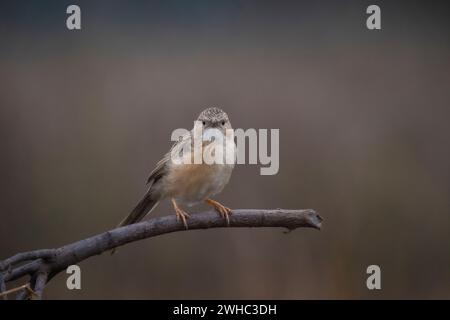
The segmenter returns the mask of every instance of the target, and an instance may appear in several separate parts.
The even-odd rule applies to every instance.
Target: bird
[[[180,138],[156,165],[147,180],[148,189],[143,197],[129,214],[119,223],[118,227],[124,226],[139,222],[148,214],[153,211],[162,200],[169,198],[173,206],[177,219],[181,221],[187,230],[190,214],[184,210],[183,206],[192,206],[203,202],[212,206],[229,225],[231,209],[210,198],[221,192],[229,181],[234,167],[235,152],[236,148],[233,135],[226,135],[233,130],[227,113],[216,106],[202,110],[194,124],[199,124],[202,130],[201,143],[202,149],[193,149],[196,126]],[[200,150],[202,157],[207,152],[213,153],[219,149],[212,148],[218,146],[213,143],[220,143],[225,141],[231,146],[228,150],[231,154],[233,161],[225,161],[209,164],[204,161],[197,163],[193,161],[175,161],[173,155],[178,155],[184,152],[183,159],[194,159],[196,151]],[[223,139],[211,139],[210,136],[212,132]]]

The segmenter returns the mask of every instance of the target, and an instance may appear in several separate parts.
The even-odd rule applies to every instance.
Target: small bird
[[[229,222],[229,217],[232,210],[209,197],[221,192],[230,179],[234,166],[234,162],[224,161],[220,163],[207,164],[203,160],[201,164],[193,163],[178,163],[172,159],[172,155],[185,150],[187,145],[192,147],[195,127],[173,145],[171,150],[159,161],[147,180],[148,190],[141,200],[132,211],[118,226],[123,226],[135,223],[141,220],[157,206],[162,199],[170,198],[178,220],[182,221],[186,229],[188,228],[187,220],[190,216],[180,205],[191,206],[203,202],[213,206],[218,213]],[[229,151],[233,152],[233,161],[235,150],[234,135],[230,138],[226,133],[232,129],[228,116],[225,112],[218,108],[207,108],[199,114],[196,122],[202,126],[201,153],[209,152],[215,141],[207,138],[208,134],[212,129],[219,133],[224,139],[232,139],[229,142],[232,147]],[[196,148],[191,148],[190,153],[187,157],[193,159]]]

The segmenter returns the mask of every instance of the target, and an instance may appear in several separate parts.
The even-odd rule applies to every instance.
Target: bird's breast
[[[223,164],[214,164],[210,165],[206,164],[179,164],[172,166],[165,180],[165,184],[166,196],[173,197],[187,203],[194,203],[199,202],[211,196],[220,192],[228,182],[232,173],[233,165]]]

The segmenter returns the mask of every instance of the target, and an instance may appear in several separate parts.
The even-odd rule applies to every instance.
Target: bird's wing
[[[147,180],[147,184],[153,184],[157,181],[163,176],[164,176],[166,169],[166,165],[167,163],[170,159],[170,153],[167,153],[156,165],[156,166],[150,174]]]
[[[181,137],[179,141],[175,142],[172,146],[169,152],[165,154],[161,160],[156,164],[156,166],[150,174],[147,180],[147,184],[151,184],[152,185],[155,183],[164,176],[167,171],[168,165],[170,163],[171,159],[172,152],[175,148],[181,151],[183,149],[183,145],[187,143],[192,143],[191,140],[191,133],[187,133]]]

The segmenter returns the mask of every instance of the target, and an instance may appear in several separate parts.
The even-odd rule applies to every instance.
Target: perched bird
[[[227,162],[207,164],[203,161],[199,164],[192,161],[188,163],[174,161],[173,155],[188,150],[183,156],[193,160],[198,149],[193,148],[195,126],[192,130],[175,143],[170,151],[159,161],[147,180],[149,188],[145,195],[132,211],[118,226],[123,226],[135,223],[141,220],[157,206],[160,201],[166,198],[170,198],[177,217],[188,228],[187,220],[190,215],[180,206],[185,205],[190,206],[203,202],[213,206],[219,214],[229,222],[229,217],[231,210],[210,197],[221,192],[228,182],[234,167],[234,161],[231,163]],[[234,154],[235,150],[234,136],[230,137],[226,133],[232,130],[228,115],[219,108],[208,108],[201,112],[196,123],[201,125],[202,132],[200,153],[210,152],[214,144],[214,139],[209,139],[207,134],[213,131],[217,133],[233,147],[228,150]]]

